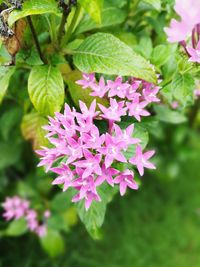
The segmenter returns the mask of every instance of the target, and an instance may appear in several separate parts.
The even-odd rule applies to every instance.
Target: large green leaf
[[[111,34],[105,33],[97,33],[85,39],[84,41],[80,46],[75,52],[74,59],[74,63],[82,72],[86,72],[88,73],[93,72],[109,74],[126,76],[133,76],[139,78],[144,79],[150,82],[156,82],[156,76],[151,66],[145,59],[133,52],[131,48],[117,38]]]
[[[194,97],[192,96],[194,95],[195,83],[193,78],[191,74],[181,74],[177,73],[173,78],[171,85],[171,89],[176,100],[178,100],[181,104],[185,106],[189,104],[192,104],[193,102]]]
[[[89,15],[85,15],[81,22],[77,28],[75,33],[77,34],[85,32],[91,30],[99,28],[107,27],[115,25],[122,23],[125,19],[126,17],[126,13],[124,10],[114,7],[108,6],[110,7],[107,7],[103,8],[102,13],[102,17],[101,24],[95,23],[95,21],[91,19]]]
[[[91,17],[96,23],[100,24],[101,22],[101,12],[104,0],[78,0],[78,1],[85,10]]]
[[[30,98],[36,110],[40,113],[44,115],[53,115],[55,111],[60,111],[64,101],[64,85],[62,76],[60,72],[57,68],[50,65],[44,65],[38,66],[33,67],[28,80],[28,90]]]
[[[6,230],[5,234],[8,236],[19,236],[25,233],[26,231],[27,233],[27,223],[25,219],[26,218],[21,218],[21,219],[13,221],[9,224],[9,226]]]
[[[65,246],[64,241],[61,235],[58,231],[48,228],[47,234],[44,237],[40,238],[40,241],[43,248],[48,254],[49,256],[53,258],[57,256],[58,256],[64,252],[64,250]]]
[[[44,146],[48,145],[48,142],[46,138],[45,137],[46,131],[42,129],[42,125],[43,126],[48,124],[48,122],[45,118],[41,116],[37,113],[35,112],[31,112],[33,113],[26,114],[23,118],[21,125],[21,130],[23,135],[26,140],[32,141],[33,144],[33,148],[36,149],[40,148],[40,146]]]
[[[57,5],[56,1],[52,0],[41,0],[43,1],[37,0],[30,0],[28,1],[24,1],[22,10],[15,10],[10,14],[8,22],[9,22],[9,25],[11,25],[16,21],[24,17],[31,15],[35,15],[49,13],[55,13],[55,15],[58,11]]]
[[[100,234],[99,229],[102,225],[104,221],[106,211],[106,207],[109,202],[110,202],[117,191],[117,189],[113,188],[106,184],[102,184],[100,188],[98,188],[98,192],[101,198],[101,202],[99,202],[93,201],[88,211],[86,211],[84,203],[84,201],[82,201],[77,204],[77,208],[78,214],[81,220],[84,224],[86,228],[89,233],[94,239],[98,239],[101,237]]]
[[[0,103],[1,103],[6,92],[9,85],[9,83],[10,79],[13,74],[15,70],[15,67],[8,67],[0,66]]]
[[[159,67],[163,65],[168,62],[168,61],[173,53],[174,49],[174,47],[169,45],[160,45],[156,46],[153,50],[153,52],[151,56],[151,62],[155,65]]]

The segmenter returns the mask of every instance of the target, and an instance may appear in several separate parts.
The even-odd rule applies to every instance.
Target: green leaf
[[[35,112],[31,112],[33,113],[26,114],[23,118],[21,125],[21,130],[25,140],[29,140],[33,142],[33,146],[35,150],[36,149],[40,148],[40,146],[44,146],[48,145],[48,142],[46,138],[45,137],[46,131],[42,129],[42,126],[47,125],[48,123],[47,119],[46,119]]]
[[[14,24],[14,22],[24,17],[31,15],[35,15],[48,13],[52,13],[57,14],[58,12],[57,4],[56,1],[52,0],[41,0],[43,1],[37,0],[30,0],[28,1],[24,1],[22,10],[15,10],[11,13],[9,17],[8,22],[10,26]]]
[[[50,257],[54,258],[60,255],[64,252],[65,246],[64,241],[60,233],[57,231],[50,228],[48,228],[47,233],[44,237],[40,238],[40,242],[42,246],[43,249],[47,252]]]
[[[184,106],[192,104],[194,100],[194,96],[195,83],[193,78],[191,74],[181,74],[177,73],[173,78],[171,85],[171,89],[173,93],[174,98],[177,100]]]
[[[27,223],[25,219],[26,218],[19,218],[21,219],[17,220],[11,222],[6,230],[5,234],[8,236],[13,236],[11,237],[18,236],[19,236],[27,232]]]
[[[9,85],[9,82],[11,77],[15,71],[15,67],[8,67],[0,66],[0,103],[1,103],[6,92]]]
[[[79,216],[81,220],[84,224],[89,234],[95,239],[100,239],[101,237],[100,232],[100,228],[102,225],[104,221],[106,211],[106,207],[107,205],[112,199],[116,192],[116,188],[113,188],[106,184],[103,184],[98,190],[99,195],[101,198],[101,202],[99,202],[93,201],[88,211],[86,211],[84,201],[79,202],[76,206],[77,206],[77,211]]]
[[[77,107],[79,107],[79,100],[83,101],[87,105],[89,106],[95,98],[97,102],[98,103],[102,104],[106,106],[107,104],[107,100],[103,99],[104,98],[94,97],[89,95],[91,91],[89,88],[83,90],[82,87],[75,83],[76,81],[81,79],[82,76],[80,72],[78,71],[71,71],[73,72],[69,72],[64,78],[66,82],[68,85],[68,89],[72,99]]]
[[[0,142],[0,152],[1,150],[0,157],[0,169],[3,169],[12,165],[14,165],[19,161],[21,154],[22,147],[21,143],[12,142],[12,145],[10,140],[10,138],[8,141]]]
[[[136,52],[138,52],[144,57],[148,59],[150,59],[153,48],[152,46],[152,42],[150,38],[148,37],[142,37],[140,40],[139,44],[136,48]]]
[[[104,0],[78,0],[78,1],[84,9],[91,17],[96,23],[100,24],[101,22],[101,12]]]
[[[88,15],[85,15],[84,17],[77,28],[75,32],[75,34],[77,34],[81,33],[95,29],[101,28],[108,27],[122,23],[125,19],[126,17],[126,13],[124,10],[114,7],[108,6],[110,7],[104,7],[102,11],[102,19],[101,24],[95,23],[95,21],[91,19]]]
[[[183,123],[187,121],[187,118],[181,113],[177,111],[174,111],[170,109],[166,106],[162,105],[158,105],[154,107],[155,110],[157,115],[156,116],[158,120],[170,123],[176,124]]]
[[[161,0],[143,0],[144,2],[151,5],[156,9],[159,11],[161,10]]]
[[[37,66],[33,67],[28,80],[28,90],[31,101],[38,112],[44,115],[53,115],[55,111],[60,111],[64,101],[64,85],[62,76],[60,72],[57,68],[50,65],[43,65],[41,66]]]
[[[89,73],[92,72],[126,76],[133,76],[139,78],[144,79],[150,82],[156,82],[157,78],[151,66],[145,59],[133,52],[131,48],[117,38],[111,34],[105,33],[97,33],[85,39],[83,43],[80,46],[75,52],[74,59],[74,64],[83,72]]]
[[[171,56],[173,52],[173,47],[169,45],[159,45],[155,47],[152,54],[151,58],[151,62],[158,67],[159,67],[165,64],[166,63],[167,63]]]

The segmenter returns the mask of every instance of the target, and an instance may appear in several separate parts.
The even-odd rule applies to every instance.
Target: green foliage
[[[86,73],[94,72],[103,73],[113,75],[132,76],[145,79],[151,82],[156,82],[156,77],[154,72],[151,67],[145,59],[138,55],[133,52],[130,47],[129,47],[122,42],[111,34],[103,33],[97,33],[92,35],[85,40],[75,52],[74,59],[74,64],[83,72],[88,72]]]
[[[101,22],[101,12],[104,0],[78,0],[78,1],[85,10],[97,24],[100,24]]]
[[[0,69],[0,103],[2,102],[3,98],[6,93],[7,89],[9,85],[9,81],[15,70],[15,67],[5,67],[1,66]]]
[[[48,254],[51,258],[54,258],[58,256],[64,252],[65,248],[64,241],[60,233],[57,231],[50,229],[48,229],[47,235],[41,238],[40,241],[41,244],[43,248]]]
[[[55,111],[60,111],[61,108],[64,102],[64,87],[63,80],[62,76],[60,72],[57,68],[50,65],[49,66],[43,65],[45,66],[37,66],[33,67],[29,77],[28,84],[28,90],[30,97],[31,100],[36,110],[40,113],[44,115],[53,115]]]
[[[15,221],[12,221],[9,225],[9,226],[6,230],[4,234],[8,236],[14,237],[19,236],[27,232],[27,227],[26,220],[23,218],[19,219]]]
[[[31,15],[35,15],[48,13],[52,13],[57,14],[58,12],[56,1],[52,0],[43,0],[42,2],[38,0],[28,0],[30,1],[25,1],[25,3],[23,5],[23,9],[21,10],[17,10],[13,11],[9,17],[9,25],[13,25],[14,23],[15,22],[20,19]]]

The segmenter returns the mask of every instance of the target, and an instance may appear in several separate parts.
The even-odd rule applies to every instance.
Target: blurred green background
[[[74,227],[70,234],[65,236],[66,249],[63,255],[51,260],[42,250],[39,245],[38,239],[34,235],[27,234],[18,238],[2,238],[0,241],[0,251],[1,255],[0,266],[5,267],[12,267],[16,266],[29,267],[47,267],[45,266],[60,267],[99,267],[103,266],[110,267],[147,267],[173,267],[175,266],[186,267],[190,266],[195,267],[200,267],[200,196],[199,192],[200,188],[200,175],[199,171],[200,155],[199,150],[191,147],[191,155],[179,166],[181,170],[178,176],[173,179],[160,179],[161,177],[153,177],[154,173],[145,176],[143,185],[138,192],[129,191],[125,198],[116,197],[109,207],[107,211],[105,222],[102,229],[102,240],[97,241],[92,240],[81,223]],[[171,153],[171,158],[172,162],[177,159]],[[167,173],[165,167],[161,173]]]

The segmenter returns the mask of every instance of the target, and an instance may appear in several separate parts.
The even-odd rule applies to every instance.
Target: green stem
[[[80,5],[77,5],[74,15],[72,19],[71,24],[70,24],[66,34],[63,38],[62,45],[63,46],[68,43],[69,40],[73,32],[77,22],[81,13],[82,9]]]
[[[189,123],[191,127],[193,127],[195,123],[196,119],[197,116],[199,111],[200,105],[200,99],[199,97],[196,101],[196,102],[190,114],[189,119]]]
[[[40,57],[40,58],[44,63],[45,64],[47,63],[42,53],[39,42],[37,36],[35,29],[30,16],[28,16],[27,19],[30,29],[32,33],[33,38],[35,43],[36,48]]]
[[[59,45],[62,39],[65,28],[65,23],[66,23],[69,12],[68,12],[65,10],[63,10],[62,18],[61,21],[58,32],[58,43]]]

